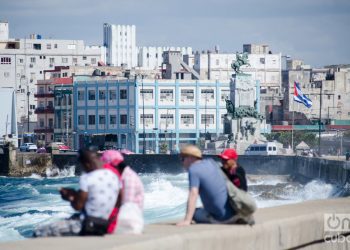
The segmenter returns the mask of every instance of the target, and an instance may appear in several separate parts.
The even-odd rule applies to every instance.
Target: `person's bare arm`
[[[70,198],[71,205],[74,209],[79,211],[83,209],[88,198],[88,193],[81,190],[80,190],[77,192],[72,196]]]
[[[198,197],[199,191],[200,190],[196,187],[192,187],[190,190],[187,205],[187,210],[186,215],[183,221],[177,223],[177,226],[186,226],[191,224],[192,220],[196,207],[196,202]]]

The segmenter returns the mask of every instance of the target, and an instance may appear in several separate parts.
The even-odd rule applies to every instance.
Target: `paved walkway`
[[[238,225],[194,225],[187,227],[177,227],[170,223],[148,225],[143,235],[135,236],[115,235],[103,237],[76,237],[54,238],[31,239],[22,241],[0,244],[0,250],[17,250],[21,249],[30,250],[75,250],[79,249],[90,250],[131,250],[148,249],[146,250],[159,249],[175,250],[182,249],[198,249],[202,250],[217,249],[285,249],[303,247],[314,249],[322,249],[337,248],[336,243],[327,243],[323,242],[324,236],[324,213],[346,213],[350,214],[350,198],[335,199],[311,201],[297,204],[287,205],[261,209],[256,213],[256,225],[252,226]]]

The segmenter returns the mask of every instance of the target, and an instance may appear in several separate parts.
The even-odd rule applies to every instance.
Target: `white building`
[[[183,56],[188,55],[192,55],[192,48],[190,47],[139,47],[138,50],[138,66],[143,69],[153,70],[154,69],[158,69],[162,66],[163,58],[162,56],[164,51],[180,51],[182,55]]]
[[[130,68],[137,66],[137,58],[136,35],[136,29],[135,25],[116,25],[105,23],[103,28],[104,30],[104,45],[106,48],[106,62],[111,66],[125,66]]]
[[[27,121],[27,115],[30,114],[30,121],[36,121],[36,116],[34,113],[36,106],[34,95],[37,89],[35,85],[38,80],[44,80],[44,70],[54,69],[55,66],[73,66],[98,65],[98,62],[104,60],[105,48],[100,46],[85,46],[84,41],[80,40],[70,40],[42,39],[37,35],[32,35],[30,39],[0,39],[0,87],[11,87],[15,88],[17,95],[17,115],[18,121]],[[8,38],[5,28],[8,27],[7,23],[0,23],[0,36],[3,38]]]
[[[258,54],[248,54],[248,59],[250,66],[242,66],[241,69],[243,72],[251,75],[253,79],[260,82],[260,112],[267,117],[267,106],[279,105],[279,100],[282,99],[281,93],[283,92],[282,85],[282,68],[281,53],[274,54],[270,54],[265,44],[257,48],[257,45],[250,47],[245,44],[245,50],[259,52]],[[193,68],[199,73],[201,79],[224,81],[228,80],[232,77],[233,71],[231,65],[236,59],[236,53],[223,53],[207,51],[201,53],[197,52],[194,56],[194,64]],[[266,51],[269,53],[261,53]]]
[[[230,93],[229,82],[185,80],[162,80],[138,79],[137,81],[113,77],[108,78],[77,76],[74,80],[74,128],[76,132],[76,148],[87,143],[99,144],[102,140],[97,138],[116,134],[115,143],[118,148],[125,148],[139,153],[151,151],[159,152],[164,144],[171,150],[176,150],[183,144],[195,144],[203,133],[207,132],[214,136],[223,133],[223,124],[226,107],[225,99],[229,98]]]
[[[0,86],[0,98],[1,102],[0,117],[0,139],[4,139],[8,141],[12,141],[16,147],[18,145],[17,141],[18,135],[17,125],[16,112],[16,99],[15,90],[12,88],[1,88]]]

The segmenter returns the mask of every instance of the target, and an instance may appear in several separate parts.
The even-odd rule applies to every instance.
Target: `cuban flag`
[[[299,83],[295,82],[294,83],[294,101],[304,104],[307,108],[310,108],[312,105],[312,101],[306,96],[302,93]]]

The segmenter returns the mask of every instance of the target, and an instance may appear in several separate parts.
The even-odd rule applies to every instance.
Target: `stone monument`
[[[250,74],[243,73],[240,68],[245,65],[249,65],[247,53],[240,54],[236,52],[236,61],[230,66],[234,69],[234,73],[232,76],[230,84],[230,99],[226,99],[226,105],[227,113],[225,117],[224,133],[228,135],[227,147],[235,148],[239,154],[243,154],[245,149],[251,144],[259,142],[262,138],[260,134],[260,125],[264,117],[259,112],[259,101],[260,85],[259,81],[255,81]]]

